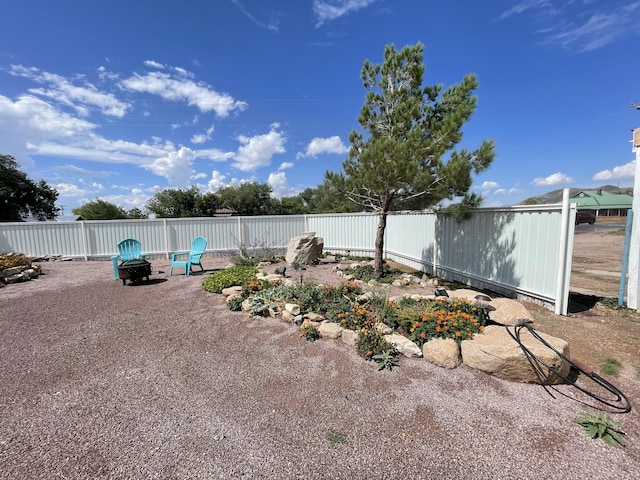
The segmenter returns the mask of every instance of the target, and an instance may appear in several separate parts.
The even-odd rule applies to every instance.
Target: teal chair
[[[191,250],[188,252],[183,252],[173,253],[171,258],[170,273],[170,277],[172,274],[173,267],[181,267],[185,269],[185,276],[189,276],[192,265],[198,265],[203,272],[204,269],[201,263],[201,259],[206,250],[207,241],[204,237],[198,236],[192,240]]]
[[[119,242],[117,246],[119,254],[111,256],[112,263],[113,261],[114,275],[115,279],[119,279],[118,266],[118,262],[133,259],[139,259],[146,260],[147,254],[145,253],[141,253],[141,242],[132,238],[128,238]]]

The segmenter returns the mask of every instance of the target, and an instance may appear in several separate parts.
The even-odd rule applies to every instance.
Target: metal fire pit
[[[148,281],[151,274],[151,263],[145,260],[139,259],[130,259],[122,262],[118,267],[118,274],[124,286],[126,284],[126,280],[130,280],[131,283],[138,281],[144,278]]]

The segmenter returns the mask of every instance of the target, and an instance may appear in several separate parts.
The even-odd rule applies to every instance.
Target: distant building
[[[80,221],[84,221],[85,219],[80,215],[60,215],[55,218],[55,221],[62,222]]]
[[[615,194],[599,188],[595,190],[583,190],[578,192],[569,199],[570,203],[576,203],[578,210],[588,210],[592,211],[598,216],[626,216],[628,210],[632,208],[633,197],[628,194]]]

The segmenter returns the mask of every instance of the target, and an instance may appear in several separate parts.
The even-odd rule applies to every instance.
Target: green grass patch
[[[622,368],[622,363],[618,360],[614,358],[610,357],[606,357],[600,364],[601,369],[602,373],[610,376],[619,377],[619,370],[621,366]]]

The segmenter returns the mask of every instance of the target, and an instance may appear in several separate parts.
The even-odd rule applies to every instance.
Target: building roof
[[[576,204],[580,208],[597,210],[606,209],[628,209],[632,208],[633,198],[631,195],[625,194],[614,194],[600,189],[595,190],[582,190],[575,194],[569,201]]]

